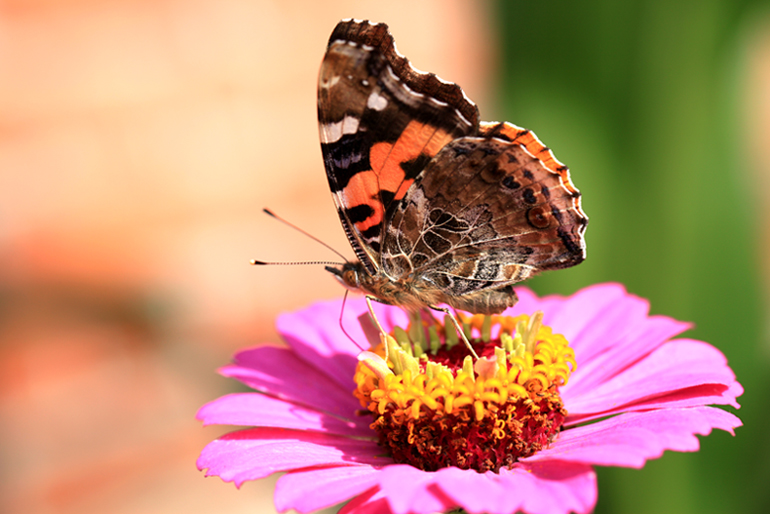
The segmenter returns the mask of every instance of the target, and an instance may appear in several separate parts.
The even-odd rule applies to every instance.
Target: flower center
[[[542,312],[537,312],[532,316],[461,316],[463,331],[480,358],[474,363],[469,351],[459,340],[451,321],[446,319],[444,324],[415,317],[406,331],[397,327],[391,335],[381,335],[382,344],[370,352],[362,352],[355,376],[357,388],[354,394],[375,419],[371,426],[377,433],[380,445],[387,449],[394,460],[429,471],[451,466],[483,472],[512,466],[519,459],[533,454],[554,440],[567,414],[557,388],[567,383],[570,373],[576,369],[574,353],[563,336],[542,325]],[[388,361],[383,360],[386,344],[388,349]]]

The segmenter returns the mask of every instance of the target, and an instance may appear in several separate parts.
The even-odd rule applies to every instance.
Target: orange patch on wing
[[[380,189],[396,193],[395,199],[402,199],[412,180],[405,181],[405,173],[400,164],[411,161],[422,155],[434,156],[442,148],[454,138],[445,131],[428,124],[424,124],[413,120],[407,126],[395,143],[380,143],[373,145],[370,151],[370,161],[372,168],[379,178]],[[405,182],[410,183],[404,187]]]
[[[342,204],[347,208],[365,204],[372,208],[373,214],[364,220],[355,224],[357,229],[362,232],[373,226],[378,224],[382,221],[384,213],[382,204],[377,200],[379,196],[378,176],[372,171],[365,171],[354,174],[342,192],[343,200]]]
[[[409,188],[414,183],[414,179],[410,179],[403,181],[399,188],[396,192],[394,198],[400,201],[404,197],[406,193]]]
[[[434,126],[412,120],[407,126],[395,143],[381,142],[371,146],[369,158],[373,169],[355,174],[342,192],[343,205],[347,208],[365,204],[372,208],[373,214],[366,219],[355,224],[356,229],[361,232],[381,223],[384,216],[384,208],[379,199],[379,193],[383,190],[393,193],[396,200],[402,199],[414,181],[413,179],[406,179],[405,172],[401,164],[415,159],[421,155],[433,156],[454,138],[447,132]]]

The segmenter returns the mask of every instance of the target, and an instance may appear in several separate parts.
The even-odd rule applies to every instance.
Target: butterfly
[[[480,122],[478,108],[457,85],[416,70],[398,50],[386,24],[344,19],[334,29],[320,68],[318,87],[318,117],[322,153],[328,180],[341,222],[358,260],[327,268],[347,288],[365,293],[369,297],[413,311],[445,305],[473,313],[494,314],[514,305],[518,301],[512,285],[542,271],[571,267],[586,259],[584,235],[588,220],[581,208],[581,195],[570,180],[569,171],[532,132],[506,122]]]

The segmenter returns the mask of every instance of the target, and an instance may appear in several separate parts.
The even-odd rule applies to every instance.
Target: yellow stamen
[[[381,345],[371,352],[361,353],[355,377],[357,387],[355,394],[363,406],[376,415],[372,428],[381,427],[381,443],[395,444],[402,436],[407,444],[416,444],[424,455],[436,455],[450,441],[461,441],[455,431],[468,424],[477,424],[479,431],[483,426],[489,440],[508,445],[522,430],[518,417],[522,412],[529,416],[544,416],[554,408],[558,419],[565,417],[558,395],[558,388],[566,384],[570,375],[576,368],[574,353],[565,338],[542,324],[542,312],[530,316],[458,316],[466,335],[478,334],[479,338],[474,342],[482,357],[475,359],[468,355],[463,358],[456,345],[460,341],[450,320],[446,326],[428,325],[415,317],[409,330],[396,329],[393,336],[381,334]],[[433,430],[446,433],[445,438],[433,442],[429,437]],[[491,341],[491,335],[497,324],[498,330],[497,343]],[[463,361],[451,364],[450,354]],[[544,442],[533,442],[531,448],[540,448]],[[423,339],[416,342],[411,336]],[[559,421],[553,430],[558,431]]]

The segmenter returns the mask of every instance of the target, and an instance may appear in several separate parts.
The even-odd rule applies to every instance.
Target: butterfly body
[[[344,286],[350,290],[364,293],[374,297],[385,303],[401,306],[413,311],[429,305],[437,305],[444,302],[438,290],[418,277],[408,276],[397,278],[390,277],[381,270],[373,275],[369,274],[360,261],[345,262],[340,268],[327,267]]]
[[[417,72],[397,50],[386,25],[349,20],[340,22],[332,34],[320,72],[318,104],[320,134],[327,177],[343,226],[358,259],[337,268],[327,268],[347,287],[412,310],[444,304],[475,313],[496,314],[517,302],[512,285],[538,272],[572,266],[585,259],[584,231],[588,220],[580,207],[580,194],[571,183],[568,171],[531,132],[507,123],[479,122],[478,110],[457,85],[443,81],[432,74]]]

